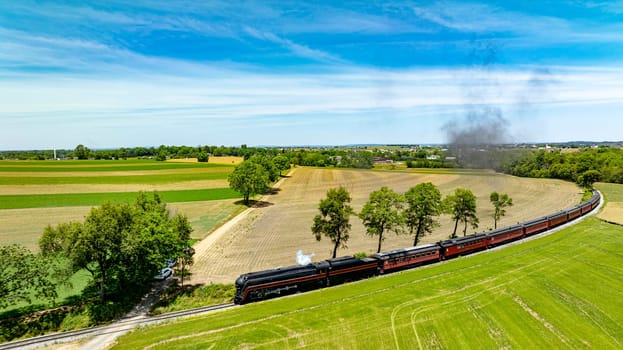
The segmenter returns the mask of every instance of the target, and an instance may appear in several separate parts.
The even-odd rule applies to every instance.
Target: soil
[[[312,219],[318,212],[318,204],[329,188],[345,186],[353,198],[352,205],[355,211],[360,211],[371,192],[385,185],[401,193],[421,182],[433,182],[445,196],[460,187],[470,189],[477,197],[478,215],[480,219],[479,233],[493,227],[493,209],[488,197],[492,191],[508,194],[513,200],[514,206],[508,209],[505,217],[498,223],[498,227],[512,224],[556,212],[579,203],[583,193],[574,184],[557,180],[520,178],[491,173],[457,174],[419,174],[415,173],[307,168],[301,167],[293,170],[288,177],[281,180],[271,194],[262,197],[256,206],[247,210],[211,234],[203,241],[196,244],[195,264],[192,269],[191,283],[233,283],[236,277],[243,273],[296,264],[296,253],[300,248],[306,254],[314,253],[313,261],[330,258],[333,246],[329,240],[324,238],[319,243],[311,232]],[[365,229],[358,217],[354,216],[350,220],[352,227],[347,249],[340,249],[337,256],[350,255],[361,252],[369,254],[376,252],[378,238],[366,235]],[[446,239],[452,232],[454,224],[445,214],[440,219],[441,226],[430,235],[423,238],[420,244]],[[382,247],[384,251],[413,245],[413,237],[408,235],[398,235],[388,232]]]

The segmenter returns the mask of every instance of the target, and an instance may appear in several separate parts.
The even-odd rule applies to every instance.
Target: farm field
[[[623,185],[619,184],[603,183],[596,183],[595,187],[603,193],[608,204],[599,214],[598,217],[604,220],[615,223],[622,224],[623,226]]]
[[[241,196],[228,188],[227,176],[233,170],[233,166],[241,160],[237,157],[211,157],[211,163],[199,163],[188,160],[181,162],[158,162],[150,160],[87,161],[0,161],[0,243],[5,244],[18,243],[37,251],[37,242],[46,226],[74,220],[82,220],[92,207],[107,201],[129,201],[134,199],[139,191],[158,191],[170,209],[187,215],[194,229],[192,237],[198,239],[205,237],[211,230],[242,209],[242,205],[236,204]]]
[[[591,217],[576,225],[538,239],[527,241],[502,249],[461,258],[426,267],[303,294],[243,306],[217,313],[135,331],[118,339],[115,349],[175,349],[200,348],[223,349],[359,348],[384,349],[495,348],[544,349],[577,348],[611,349],[623,346],[623,228]]]
[[[325,196],[328,189],[342,185],[346,187],[353,198],[352,206],[358,212],[367,200],[369,193],[383,186],[388,186],[401,193],[420,182],[431,181],[439,187],[444,196],[461,187],[471,189],[478,198],[478,215],[480,219],[480,231],[493,227],[492,208],[488,198],[492,191],[507,193],[513,198],[514,206],[507,210],[507,216],[502,219],[498,226],[508,225],[549,214],[578,204],[582,196],[581,190],[573,184],[557,180],[520,178],[488,172],[470,172],[452,173],[445,170],[440,174],[427,172],[423,173],[309,168],[295,168],[274,194],[265,196],[261,207],[252,209],[244,218],[237,221],[210,245],[199,245],[195,257],[195,264],[192,269],[191,283],[231,283],[242,273],[295,264],[295,253],[301,248],[305,254],[315,253],[314,260],[321,260],[331,257],[332,245],[329,240],[316,241],[310,230],[313,218],[318,212],[318,202]],[[367,236],[360,220],[355,215],[351,218],[352,228],[347,249],[338,250],[338,255],[350,255],[360,252],[375,253],[377,245],[377,238]],[[425,237],[421,243],[434,242],[448,237],[454,227],[449,217],[444,215],[441,219],[441,226],[432,235]],[[382,249],[387,250],[413,245],[413,237],[388,233]]]

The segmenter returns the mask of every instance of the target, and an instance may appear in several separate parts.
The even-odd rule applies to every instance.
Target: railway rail
[[[77,340],[88,337],[111,333],[126,332],[136,327],[163,322],[179,318],[194,316],[231,308],[237,306],[233,303],[221,304],[201,307],[173,312],[152,316],[141,316],[129,319],[121,320],[112,324],[72,331],[49,334],[0,344],[0,350],[11,349],[31,349],[52,344]]]

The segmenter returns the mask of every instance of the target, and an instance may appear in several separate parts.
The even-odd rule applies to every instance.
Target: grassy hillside
[[[226,349],[245,348],[274,349],[307,348],[387,349],[442,348],[550,348],[622,348],[623,341],[623,228],[590,218],[579,224],[545,237],[502,249],[410,271],[296,296],[253,304],[206,316],[136,331],[120,338],[115,349],[138,349],[147,347],[159,349],[194,348]]]

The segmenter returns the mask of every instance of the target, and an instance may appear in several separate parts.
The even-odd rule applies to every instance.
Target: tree
[[[434,184],[429,182],[425,183],[421,183],[409,189],[404,195],[406,200],[407,206],[404,213],[406,226],[408,227],[411,235],[415,232],[415,236],[413,245],[416,246],[420,237],[423,237],[427,233],[431,233],[434,228],[439,226],[439,222],[433,219],[442,213],[442,200],[441,193]]]
[[[265,192],[268,188],[269,180],[268,172],[259,164],[249,161],[245,161],[237,166],[231,174],[228,177],[229,184],[231,188],[239,192],[243,195],[244,203],[248,204],[250,196]]]
[[[315,236],[317,241],[320,241],[323,235],[329,238],[334,245],[332,257],[335,258],[338,247],[347,248],[346,244],[349,238],[349,233],[351,226],[349,222],[349,218],[354,212],[352,208],[348,203],[351,203],[351,198],[347,190],[343,186],[336,189],[328,189],[326,198],[321,200],[319,204],[320,214],[315,216],[311,230]]]
[[[496,192],[492,192],[490,195],[490,200],[494,207],[494,212],[493,216],[494,220],[494,229],[497,229],[497,222],[504,216],[506,212],[504,208],[509,207],[513,205],[512,200],[507,194],[500,194]]]
[[[40,242],[40,249],[45,254],[56,254],[61,253],[67,257],[75,271],[83,268],[91,273],[99,291],[100,300],[104,301],[109,292],[125,298],[129,291],[139,293],[150,285],[150,281],[157,271],[161,269],[167,258],[177,257],[188,244],[191,228],[186,217],[178,214],[172,217],[156,192],[151,198],[144,193],[140,193],[133,204],[106,203],[99,207],[93,208],[82,224],[78,223],[63,224],[46,228]]]
[[[76,157],[79,159],[88,159],[91,151],[90,150],[90,149],[81,144],[79,144],[74,150],[74,157]]]
[[[268,175],[269,181],[272,182],[276,181],[279,177],[280,171],[274,163],[272,159],[266,156],[262,155],[254,155],[248,159],[248,162],[256,163],[262,166],[266,171]]]
[[[403,218],[400,212],[404,203],[404,198],[399,194],[384,186],[380,190],[374,191],[370,194],[368,202],[364,206],[359,216],[362,220],[368,234],[373,236],[378,235],[378,246],[377,253],[381,251],[381,246],[384,239],[383,235],[385,231],[393,231],[399,234],[403,222]]]
[[[194,259],[193,257],[195,253],[195,250],[191,247],[187,247],[183,249],[181,254],[178,258],[178,263],[180,264],[181,268],[181,286],[183,287],[184,280],[186,268],[194,264]]]
[[[291,166],[290,161],[290,160],[287,156],[283,155],[278,155],[272,159],[273,162],[279,171],[279,175],[281,176],[282,172],[285,171],[289,170]]]
[[[454,230],[450,238],[456,238],[456,232],[459,222],[464,222],[464,227],[463,232],[466,236],[467,226],[468,222],[474,229],[478,227],[479,220],[476,214],[476,198],[472,192],[467,189],[459,188],[455,190],[454,195],[449,195],[444,200],[444,207],[446,208],[446,212],[450,214],[455,222]]]
[[[594,170],[586,170],[582,175],[578,176],[578,177],[577,181],[579,185],[585,188],[592,188],[593,184],[598,181],[600,181],[601,175],[600,171]]]
[[[51,262],[46,260],[43,256],[33,254],[29,250],[22,246],[16,245],[9,245],[7,246],[0,246],[0,254],[3,258],[2,264],[0,264],[0,308],[4,308],[21,301],[30,302],[32,297],[47,298],[52,300],[57,296],[54,269],[57,266]]]
[[[205,152],[200,152],[197,156],[198,163],[199,162],[208,162],[209,160],[209,155]]]

